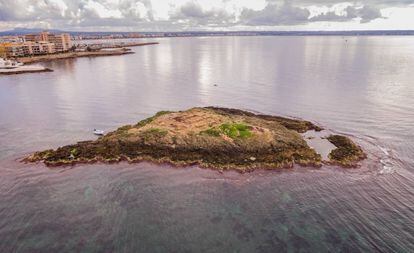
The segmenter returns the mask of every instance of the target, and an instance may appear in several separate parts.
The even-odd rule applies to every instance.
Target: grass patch
[[[157,117],[167,114],[171,113],[171,111],[162,111],[158,112],[153,116],[143,120],[137,123],[135,127],[139,128],[144,126],[150,123],[156,119]]]
[[[204,131],[200,132],[200,134],[205,135],[216,137],[219,137],[221,133],[220,132],[220,131],[214,128],[209,128],[211,129],[208,129]]]
[[[154,118],[167,114],[171,113],[171,111],[160,111],[156,113],[154,117],[153,115]]]
[[[129,130],[134,126],[130,125],[127,125],[123,126],[117,129],[117,131],[128,131]]]
[[[74,158],[77,154],[78,156],[78,152],[79,153],[77,148],[73,148],[74,149],[71,149],[70,153]]]
[[[242,123],[226,123],[224,124],[223,124],[218,127],[208,129],[204,131],[200,132],[200,134],[208,135],[209,136],[218,137],[223,134],[233,139],[240,138],[247,138],[252,136],[252,132],[251,131],[252,127]]]
[[[141,133],[142,138],[147,141],[152,140],[156,140],[160,138],[165,137],[168,133],[168,131],[166,130],[161,129],[157,128],[150,128]]]
[[[252,136],[251,127],[245,124],[241,123],[225,123],[227,124],[222,124],[219,128],[224,134],[231,138],[247,138]]]

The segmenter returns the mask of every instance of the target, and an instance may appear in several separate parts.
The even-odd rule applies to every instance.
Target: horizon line
[[[330,33],[341,32],[345,33],[354,32],[414,32],[414,29],[397,29],[393,30],[389,29],[362,30],[357,30],[359,29],[353,30],[224,30],[220,31],[210,30],[198,30],[176,31],[131,31],[90,31],[74,30],[70,30],[54,28],[47,29],[39,28],[14,28],[11,30],[6,30],[0,31],[0,33],[15,32],[21,30],[21,31],[28,30],[51,31],[59,31],[71,33],[238,33],[242,32],[251,33],[267,33],[271,32],[286,33]]]

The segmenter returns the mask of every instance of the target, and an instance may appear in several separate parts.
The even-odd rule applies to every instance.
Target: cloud
[[[332,25],[337,24],[341,25],[359,23],[360,27],[365,27],[378,19],[385,21],[383,13],[391,13],[386,8],[401,9],[411,6],[414,11],[414,0],[408,0],[270,0],[0,0],[0,29],[35,26],[40,25],[45,27],[72,30],[111,30],[112,26],[119,30],[197,30],[222,28],[229,29],[277,29],[284,26],[285,29],[310,26],[315,27],[322,23]],[[404,21],[411,24],[414,30],[414,19]],[[388,24],[393,24],[390,20]]]
[[[361,18],[361,23],[366,23],[379,18],[384,18],[381,13],[381,11],[377,8],[370,6],[365,5],[363,8],[359,9],[356,10],[357,14],[355,14]]]
[[[348,6],[344,9],[340,15],[337,11],[330,11],[323,13],[314,16],[309,19],[310,22],[316,22],[320,21],[331,22],[345,22],[350,21],[354,19],[360,19],[360,23],[367,23],[379,18],[384,18],[381,13],[379,9],[374,7],[365,5],[365,6],[360,7]]]
[[[350,3],[356,5],[363,5],[376,6],[380,8],[389,7],[395,7],[406,6],[414,4],[413,0],[351,0],[353,1],[345,0],[288,0],[290,2],[300,6],[320,5],[323,6],[331,6],[343,3]],[[268,3],[280,3],[286,1],[286,0],[267,0]]]
[[[22,21],[46,19],[47,18],[54,19],[61,18],[66,10],[67,7],[63,1],[55,0],[56,1],[46,0],[14,0],[10,1],[2,0],[0,2],[0,21],[22,20]]]
[[[170,20],[178,21],[182,23],[186,23],[192,25],[219,25],[226,26],[234,22],[235,18],[235,15],[230,13],[223,9],[217,8],[204,9],[198,2],[192,1],[185,4],[181,6],[176,10],[170,13]]]
[[[264,26],[285,25],[292,25],[306,23],[310,15],[310,11],[306,9],[298,7],[292,6],[290,3],[286,2],[280,6],[272,3],[270,3],[262,10],[257,11],[248,9],[244,9],[241,14],[239,23],[252,26],[260,25]]]

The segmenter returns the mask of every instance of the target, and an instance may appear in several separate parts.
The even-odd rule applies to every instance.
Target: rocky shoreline
[[[55,54],[38,56],[24,57],[18,58],[18,61],[25,64],[29,64],[38,62],[42,62],[63,59],[75,58],[84,57],[89,57],[108,56],[112,56],[130,54],[134,54],[134,52],[132,52],[128,49],[122,48],[121,49],[103,50],[95,51],[73,52]]]
[[[28,73],[32,73],[49,72],[53,72],[53,70],[42,66],[20,66],[15,68],[9,69],[0,69],[0,75],[11,75]]]
[[[234,109],[208,107],[204,108],[193,108],[185,111],[175,112],[160,112],[149,118],[132,125],[123,126],[94,141],[86,141],[52,150],[37,152],[24,159],[25,162],[43,162],[48,166],[58,166],[100,162],[111,163],[123,161],[133,162],[148,161],[160,163],[167,163],[180,166],[196,165],[221,171],[226,170],[235,170],[241,172],[248,172],[257,169],[272,169],[289,168],[296,164],[304,166],[320,167],[323,163],[339,165],[345,167],[354,167],[367,156],[362,150],[346,136],[332,135],[327,138],[336,147],[329,155],[329,161],[323,161],[320,154],[308,146],[301,134],[310,131],[321,131],[321,128],[308,121],[287,118],[275,116],[255,114],[250,112]]]
[[[158,42],[143,42],[145,43],[139,42],[141,43],[124,43],[111,45],[105,46],[102,47],[105,48],[113,48],[111,49],[119,48],[123,48],[138,47],[142,46],[157,45],[160,43]]]

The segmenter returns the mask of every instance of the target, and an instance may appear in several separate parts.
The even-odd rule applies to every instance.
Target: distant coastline
[[[128,38],[143,38],[166,37],[193,37],[216,36],[414,36],[414,30],[360,30],[338,31],[184,31],[176,32],[178,31],[155,32],[139,32],[138,36],[135,32],[121,32],[117,31],[103,32],[86,32],[72,31],[50,30],[51,32],[62,33],[68,33],[72,36],[77,37],[82,37],[82,40],[93,39],[108,39],[108,36],[113,36],[117,39]],[[43,31],[45,29],[39,29],[36,28],[32,29],[17,29],[0,32],[0,36],[16,36]]]

